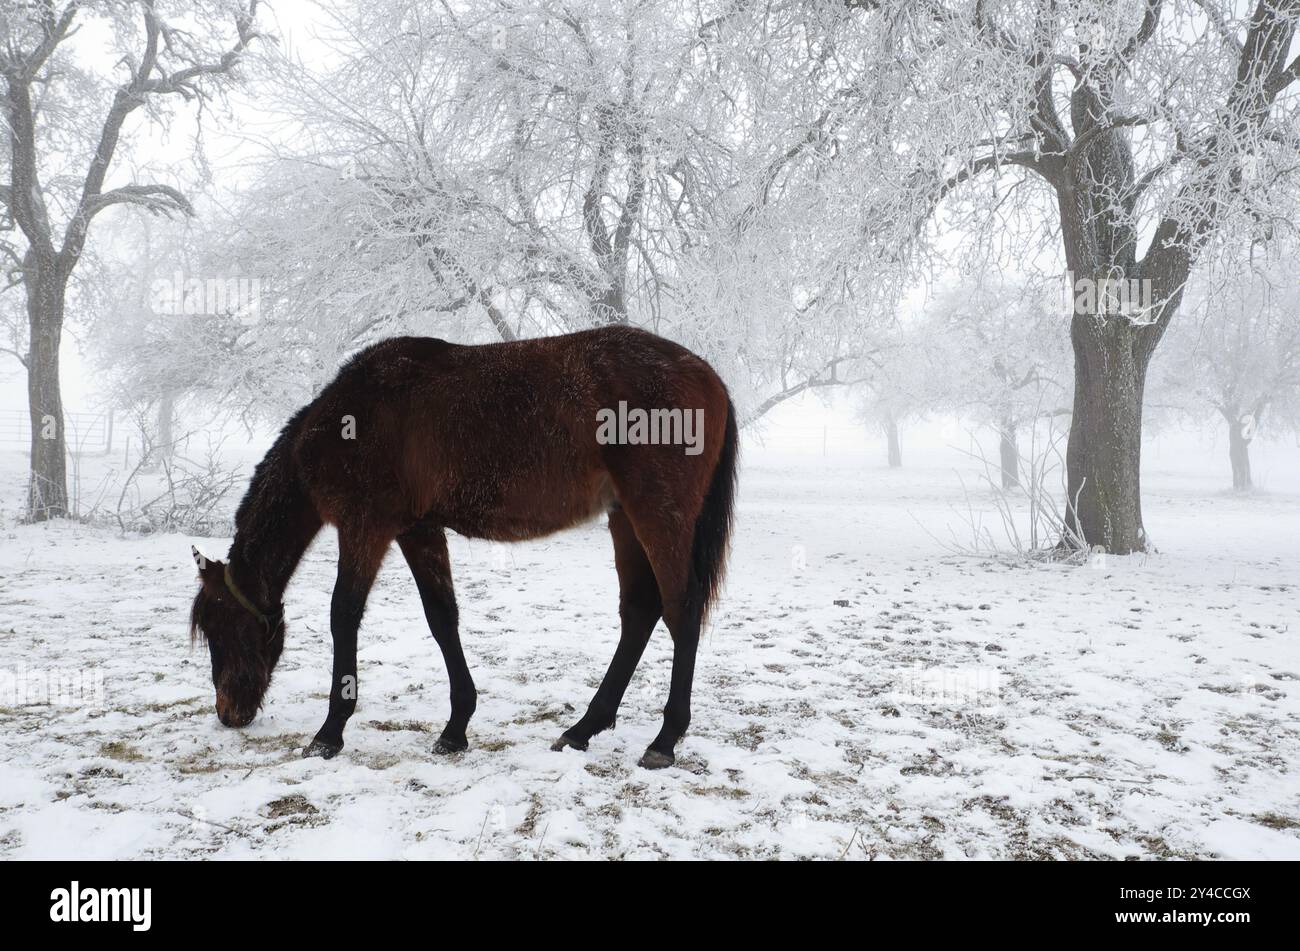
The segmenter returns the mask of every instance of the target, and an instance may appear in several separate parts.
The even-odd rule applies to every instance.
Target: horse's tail
[[[734,406],[727,397],[727,417],[723,442],[703,504],[695,523],[688,593],[688,603],[699,607],[702,621],[706,619],[722,584],[733,521],[734,496],[737,477],[738,437]]]

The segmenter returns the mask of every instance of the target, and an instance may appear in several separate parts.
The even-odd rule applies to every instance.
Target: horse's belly
[[[459,534],[498,541],[519,541],[547,536],[595,518],[612,508],[616,500],[612,484],[607,473],[599,471],[584,479],[576,479],[565,484],[555,484],[543,479],[517,479],[491,497],[479,500],[479,504],[463,504],[449,507],[443,522]]]

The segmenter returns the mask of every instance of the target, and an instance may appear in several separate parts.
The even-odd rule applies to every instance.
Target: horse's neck
[[[248,585],[259,603],[269,609],[282,602],[283,593],[305,551],[321,527],[321,521],[307,494],[292,471],[289,453],[282,438],[272,448],[256,471],[236,517],[236,534],[229,553],[232,572],[241,587]]]

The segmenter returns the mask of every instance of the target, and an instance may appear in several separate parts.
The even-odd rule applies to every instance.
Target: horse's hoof
[[[317,757],[328,760],[337,755],[343,747],[343,742],[335,744],[326,742],[316,738],[302,752],[303,759]]]
[[[647,749],[637,764],[643,768],[654,770],[665,768],[674,764],[675,760],[674,754],[670,753],[664,753],[654,749]]]
[[[450,739],[444,736],[436,741],[433,752],[438,755],[449,755],[462,752],[468,749],[468,744],[467,740],[462,740]]]
[[[561,751],[567,747],[571,747],[577,750],[585,752],[588,748],[588,741],[579,741],[565,733],[560,736],[551,746],[551,751]]]

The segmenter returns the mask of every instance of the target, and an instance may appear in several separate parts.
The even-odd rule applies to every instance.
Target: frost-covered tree
[[[4,83],[0,103],[0,136],[7,156],[0,191],[4,220],[16,226],[16,237],[0,239],[0,251],[21,273],[27,323],[26,362],[32,439],[27,513],[32,520],[67,515],[66,452],[59,375],[59,356],[69,287],[81,261],[94,218],[117,205],[131,205],[162,214],[189,214],[191,204],[176,186],[134,172],[123,159],[142,118],[160,120],[179,104],[204,102],[230,77],[255,37],[256,0],[187,0],[170,4],[159,0],[34,0],[6,4],[0,12],[0,76]]]
[[[1141,422],[1147,367],[1180,305],[1189,274],[1215,233],[1237,221],[1266,217],[1277,190],[1293,186],[1300,143],[1300,61],[1295,46],[1300,0],[1259,0],[1248,5],[1222,0],[926,0],[846,0],[862,31],[880,37],[899,90],[879,116],[881,131],[862,146],[903,186],[875,212],[885,221],[911,217],[922,228],[940,206],[944,217],[1001,238],[1016,207],[1052,208],[1034,230],[1056,242],[1064,266],[1079,283],[1070,330],[1074,356],[1074,400],[1067,458],[1071,535],[1121,554],[1146,548],[1139,487]]]
[[[420,306],[431,312],[479,311],[499,337],[612,322],[654,323],[666,268],[707,222],[709,193],[728,184],[726,129],[710,114],[721,98],[699,88],[712,80],[704,65],[721,22],[669,4],[437,4],[412,0],[383,0],[373,4],[325,3],[327,66],[285,58],[273,81],[281,106],[302,131],[294,145],[278,151],[262,204],[276,203],[284,213],[338,213],[338,226],[306,235],[329,244],[319,253],[309,248],[304,257],[344,264],[344,280],[326,281],[331,290],[358,271],[344,259],[349,248],[377,273],[372,288],[421,272]]]
[[[249,388],[240,386],[262,288],[213,266],[207,254],[213,235],[199,222],[216,216],[201,213],[197,219],[161,219],[146,215],[123,215],[105,224],[101,233],[109,247],[96,306],[87,320],[86,347],[110,402],[134,419],[147,420],[154,463],[170,458],[176,449],[178,418],[187,408],[206,418],[223,415],[218,406],[243,407],[262,402]]]
[[[1020,457],[1018,435],[1021,429],[1042,417],[1068,411],[1070,374],[1068,343],[1062,329],[1068,318],[1062,311],[1060,285],[1030,276],[958,274],[946,280],[926,306],[924,321],[932,355],[942,366],[929,367],[934,404],[942,410],[993,428],[998,434],[1002,487],[1008,489],[1018,486]]]
[[[917,421],[938,408],[942,400],[941,391],[936,382],[943,374],[935,375],[936,365],[942,365],[941,349],[936,347],[923,318],[914,314],[904,319],[895,320],[877,330],[873,336],[870,356],[859,363],[858,368],[863,375],[856,389],[857,416],[870,425],[879,428],[886,438],[887,463],[891,469],[903,466],[901,431],[908,423]]]
[[[558,332],[609,322],[630,322],[674,337],[711,357],[732,379],[743,416],[749,420],[805,389],[841,385],[845,366],[859,355],[851,325],[900,282],[876,278],[898,264],[847,253],[860,240],[861,222],[842,208],[861,182],[853,169],[836,169],[847,110],[835,104],[835,87],[865,70],[857,61],[833,62],[814,46],[793,52],[795,35],[811,38],[825,28],[817,16],[720,2],[432,3],[427,0],[382,0],[370,5],[327,3],[322,40],[330,55],[299,62],[289,50],[267,83],[296,131],[268,143],[270,156],[256,185],[238,198],[232,220],[244,268],[269,268],[282,285],[266,311],[280,333],[318,350],[325,365],[376,336],[404,331],[486,340]]]
[[[1220,269],[1197,274],[1186,293],[1187,318],[1170,331],[1168,342],[1158,364],[1157,384],[1163,400],[1172,400],[1196,417],[1210,410],[1226,423],[1233,488],[1242,492],[1253,488],[1249,446],[1256,433],[1293,431],[1300,426],[1300,296],[1296,292],[1294,240],[1257,248],[1250,258],[1223,274]]]

